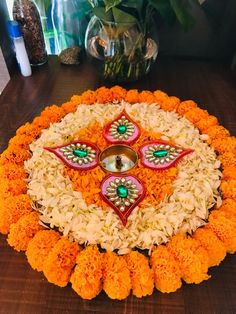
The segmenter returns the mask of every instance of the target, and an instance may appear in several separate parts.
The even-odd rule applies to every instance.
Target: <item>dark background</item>
[[[191,12],[195,18],[196,22],[193,28],[187,32],[182,29],[180,25],[176,24],[174,26],[170,26],[158,16],[156,17],[157,21],[157,29],[159,40],[159,54],[163,56],[174,56],[190,58],[213,59],[225,59],[229,64],[233,63],[234,56],[236,53],[236,0],[206,0],[201,7],[197,6],[195,2],[197,0],[192,0]],[[0,0],[0,44],[9,69],[11,71],[15,64],[6,27],[6,22],[8,18],[8,14],[6,4],[6,0]]]
[[[232,60],[234,53],[236,53],[236,0],[206,0],[201,7],[197,6],[196,4],[192,6],[192,13],[196,20],[195,26],[190,31],[186,32],[179,25],[175,25],[175,27],[171,27],[166,24],[159,28],[160,48],[161,55],[178,56],[191,57],[207,59],[223,59]]]

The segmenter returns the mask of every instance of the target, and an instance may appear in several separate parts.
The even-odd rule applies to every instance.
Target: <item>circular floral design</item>
[[[73,96],[71,100],[60,107],[54,105],[45,109],[31,124],[28,123],[17,130],[16,136],[12,138],[6,151],[1,154],[0,163],[1,186],[0,193],[0,231],[8,235],[8,243],[17,250],[25,251],[29,262],[33,268],[43,272],[48,281],[60,286],[66,286],[70,280],[73,289],[83,298],[92,299],[103,289],[111,299],[124,299],[130,294],[131,288],[134,296],[141,297],[152,294],[154,286],[162,292],[172,292],[180,288],[183,280],[187,283],[199,283],[209,278],[207,273],[209,267],[217,265],[222,261],[227,253],[234,253],[236,249],[236,181],[235,177],[236,163],[236,137],[231,137],[226,129],[218,124],[217,119],[198,107],[193,101],[180,102],[176,97],[171,97],[160,91],[151,92],[145,91],[139,93],[135,90],[126,91],[118,86],[110,89],[100,88],[96,92],[88,91],[80,96]],[[30,185],[26,183],[27,174],[24,167],[25,161],[32,157],[29,152],[29,144],[34,149],[37,137],[39,142],[44,136],[46,130],[52,122],[52,136],[48,141],[48,145],[53,145],[58,135],[56,125],[64,116],[65,122],[71,119],[70,113],[75,112],[80,106],[85,114],[86,110],[81,104],[107,103],[123,100],[132,104],[137,104],[128,110],[131,116],[134,109],[145,117],[148,106],[157,113],[158,107],[156,103],[164,110],[168,121],[177,114],[184,117],[182,123],[190,121],[190,132],[186,132],[184,123],[178,130],[178,134],[187,133],[186,137],[196,143],[196,135],[207,142],[212,148],[204,144],[204,153],[198,146],[193,154],[181,163],[187,168],[190,163],[194,164],[196,177],[204,175],[205,168],[199,168],[202,164],[193,160],[199,153],[199,159],[205,166],[207,162],[205,153],[209,153],[215,161],[213,148],[217,153],[223,169],[220,187],[223,199],[222,204],[218,203],[218,208],[214,208],[210,213],[205,225],[195,231],[191,236],[184,233],[179,233],[170,238],[167,245],[159,245],[152,248],[150,258],[134,250],[122,256],[112,252],[101,253],[96,245],[90,245],[84,248],[55,231],[46,229],[39,223],[39,214],[31,206],[31,198],[25,193],[30,191]],[[64,180],[62,173],[63,169],[57,163],[57,181]],[[155,128],[155,122],[144,120],[143,127]],[[189,185],[197,194],[200,199],[202,191],[193,186]],[[63,198],[64,206],[69,206],[71,199]],[[53,183],[55,176],[53,171],[47,174]],[[204,191],[210,191],[209,182],[204,185]],[[52,197],[51,206],[55,208],[57,204]],[[183,145],[181,137],[176,140],[178,145]],[[217,160],[213,167],[215,172],[219,166]],[[192,123],[201,131],[201,135],[193,128]],[[52,196],[55,191],[53,186],[49,186]],[[43,204],[39,204],[38,211],[43,211]],[[70,216],[71,208],[67,212],[66,221]],[[172,138],[171,133],[166,133],[165,137]],[[145,111],[139,103],[145,103]],[[31,172],[28,181],[32,179],[33,172]],[[188,176],[184,176],[184,182],[188,181]],[[200,208],[206,208],[202,202]],[[97,106],[98,112],[102,106]],[[67,129],[63,131],[66,137]],[[215,187],[216,191],[218,187],[218,181]],[[188,231],[188,227],[181,230]],[[39,155],[43,152],[41,148]],[[86,124],[80,126],[86,127]]]
[[[31,174],[28,192],[36,207],[42,213],[41,220],[52,227],[57,227],[64,235],[68,235],[80,243],[100,244],[104,249],[111,250],[119,249],[119,254],[127,253],[134,247],[151,250],[153,244],[166,243],[170,237],[180,230],[191,233],[199,227],[203,225],[208,217],[208,211],[216,202],[220,202],[220,197],[218,189],[220,181],[219,163],[214,152],[204,141],[196,128],[190,123],[173,112],[166,112],[156,105],[124,103],[120,104],[110,104],[80,105],[74,114],[68,115],[58,123],[52,124],[30,147],[33,156],[25,163],[26,170]],[[188,149],[194,149],[194,152],[183,158],[177,165],[178,176],[173,176],[175,180],[170,179],[172,190],[165,189],[165,184],[160,188],[164,191],[162,202],[155,202],[151,199],[146,197],[140,206],[136,206],[129,218],[125,229],[113,210],[96,203],[87,203],[84,195],[91,194],[91,188],[96,181],[94,196],[95,194],[100,201],[100,183],[106,174],[96,168],[89,172],[90,177],[86,176],[87,184],[83,180],[80,189],[76,189],[64,174],[65,169],[62,163],[50,153],[41,148],[44,147],[62,145],[66,142],[74,140],[73,131],[78,134],[77,140],[88,140],[84,135],[84,130],[100,122],[100,128],[96,126],[96,134],[90,140],[102,149],[104,145],[99,142],[103,132],[99,132],[106,123],[116,118],[124,110],[146,130],[171,142]],[[148,194],[155,198],[158,189],[154,186],[159,183],[158,176],[169,176],[168,172],[153,171],[144,173],[149,177],[144,181],[140,175],[144,168],[141,164],[129,173],[135,175],[145,184]],[[133,146],[137,152],[142,142],[138,141]],[[85,174],[76,172],[76,181]],[[195,176],[193,174],[197,164],[198,169]]]

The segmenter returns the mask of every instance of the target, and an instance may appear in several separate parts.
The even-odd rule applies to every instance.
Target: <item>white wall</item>
[[[2,52],[1,47],[0,50],[0,95],[1,93],[7,84],[10,78],[9,73],[7,69],[6,65]]]

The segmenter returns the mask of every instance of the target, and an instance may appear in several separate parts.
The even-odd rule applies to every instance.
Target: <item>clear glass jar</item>
[[[58,54],[67,48],[70,48],[75,46],[84,47],[84,39],[85,33],[89,20],[88,16],[91,10],[91,6],[87,0],[52,0],[52,21],[55,38],[57,49]]]
[[[85,46],[87,53],[90,58],[92,63],[97,67],[98,72],[102,74],[104,78],[115,82],[130,81],[134,81],[139,79],[150,71],[152,65],[156,59],[158,52],[157,37],[155,32],[155,28],[151,29],[146,25],[135,24],[106,22],[95,16],[93,16],[89,23],[86,33],[85,40]]]
[[[33,1],[29,0],[15,0],[13,7],[13,17],[20,25],[21,31],[23,35],[27,52],[31,65],[40,65],[44,64],[47,60],[47,55],[43,33],[42,26],[39,13],[37,8]]]

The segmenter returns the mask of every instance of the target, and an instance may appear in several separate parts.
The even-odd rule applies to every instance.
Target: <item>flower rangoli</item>
[[[87,91],[59,107],[54,105],[45,109],[34,121],[19,128],[0,158],[0,232],[8,235],[7,242],[18,251],[24,251],[32,268],[43,272],[48,281],[62,287],[71,282],[73,288],[82,298],[91,299],[97,296],[102,289],[113,299],[125,299],[131,292],[138,297],[152,294],[154,287],[162,292],[173,292],[181,287],[183,281],[197,284],[209,278],[208,268],[219,264],[227,253],[234,253],[236,249],[236,157],[236,139],[223,127],[219,125],[217,119],[198,107],[194,101],[181,101],[158,90],[154,92],[129,90],[116,86],[110,89],[103,87],[95,91]]]

